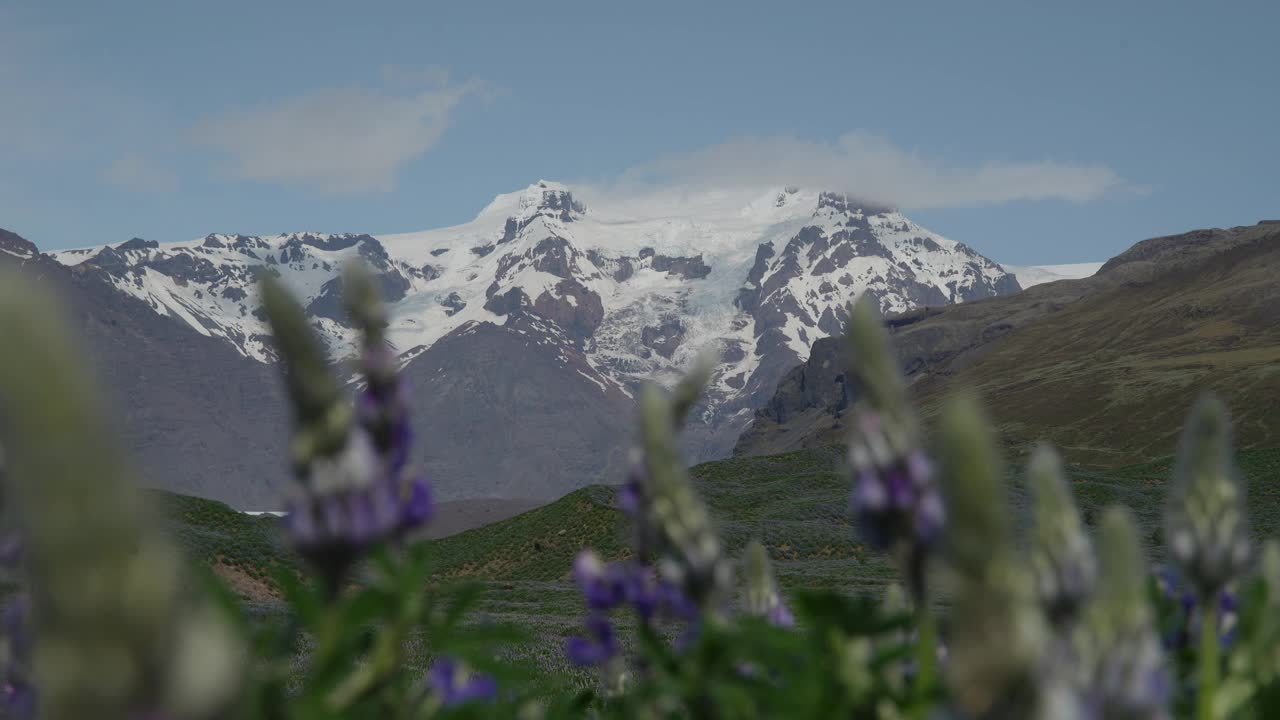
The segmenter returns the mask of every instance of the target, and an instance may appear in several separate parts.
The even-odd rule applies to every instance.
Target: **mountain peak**
[[[124,251],[135,250],[158,249],[160,245],[158,241],[148,241],[141,238],[135,237],[116,246],[116,249]]]
[[[840,192],[822,191],[819,195],[816,214],[821,214],[824,210],[833,213],[870,216],[891,213],[897,210],[887,205],[871,201]]]
[[[564,222],[569,222],[581,217],[586,211],[586,207],[574,197],[570,188],[562,183],[544,180],[540,180],[516,192],[497,195],[477,216],[502,215],[520,222],[529,220],[536,216],[554,217]]]
[[[22,258],[29,258],[39,254],[38,248],[31,242],[13,232],[0,228],[0,251]]]

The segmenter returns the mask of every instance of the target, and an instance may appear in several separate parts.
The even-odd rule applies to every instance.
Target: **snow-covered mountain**
[[[349,258],[362,257],[376,270],[393,313],[389,335],[407,366],[427,362],[413,374],[428,378],[451,364],[440,352],[469,353],[466,337],[485,337],[498,348],[497,327],[549,352],[573,379],[614,400],[631,395],[639,382],[671,379],[700,352],[714,352],[720,360],[702,420],[706,430],[697,449],[701,457],[727,453],[750,408],[768,399],[781,375],[806,357],[814,340],[841,331],[841,309],[859,292],[873,293],[885,312],[978,299],[1018,291],[1016,275],[964,245],[928,231],[892,209],[867,205],[840,194],[787,187],[756,196],[719,192],[671,201],[606,200],[586,205],[567,186],[543,180],[520,191],[498,196],[467,224],[415,233],[386,235],[295,233],[267,237],[215,234],[194,241],[165,244],[142,240],[54,253],[61,263],[103,276],[119,290],[258,361],[271,362],[274,352],[254,295],[257,273],[274,270],[297,292],[335,356],[345,356],[355,340],[342,311],[340,268]]]

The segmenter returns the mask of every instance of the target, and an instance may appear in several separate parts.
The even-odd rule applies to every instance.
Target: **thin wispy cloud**
[[[634,192],[639,188],[683,188],[691,190],[765,188],[787,185],[846,192],[870,201],[913,209],[989,206],[1019,201],[1056,200],[1087,202],[1117,193],[1146,191],[1129,183],[1105,165],[1071,163],[1046,159],[1023,162],[992,161],[973,165],[952,164],[899,146],[884,137],[864,131],[850,131],[833,142],[818,142],[783,136],[738,139],[686,153],[668,155],[625,172],[614,188]]]
[[[178,183],[176,173],[139,154],[130,154],[117,159],[103,172],[102,179],[112,186],[129,191],[151,193],[175,191]]]
[[[192,131],[193,142],[219,152],[226,162],[223,171],[231,178],[279,184],[336,193],[386,192],[394,189],[403,167],[425,154],[440,141],[450,123],[452,113],[466,98],[486,93],[485,85],[477,81],[453,83],[441,69],[432,68],[420,72],[384,71],[380,88],[350,87],[324,89],[242,109],[229,110],[203,120]]]

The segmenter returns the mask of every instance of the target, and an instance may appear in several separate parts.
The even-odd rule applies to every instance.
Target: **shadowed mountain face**
[[[12,233],[0,229],[0,268],[20,266],[21,270],[52,284],[64,298],[78,343],[87,353],[117,424],[118,438],[149,485],[222,500],[240,508],[275,509],[289,480],[285,451],[289,417],[275,367],[249,361],[219,339],[202,336],[185,324],[156,314],[140,300],[122,294],[94,273],[78,272],[40,254],[34,245]]]
[[[176,317],[159,315],[142,300],[120,292],[93,265],[61,265],[18,236],[0,230],[0,266],[14,266],[55,286],[68,302],[77,339],[86,350],[119,422],[118,434],[148,485],[224,501],[239,509],[279,510],[292,482],[287,468],[288,406],[276,366],[246,357],[220,338],[204,336]],[[572,338],[537,314],[515,309],[505,325],[473,322],[448,334],[424,352],[410,352],[402,375],[412,390],[414,423],[419,435],[414,459],[427,466],[439,498],[554,498],[584,484],[619,480],[622,453],[634,419],[630,398],[588,364]]]
[[[1222,395],[1232,409],[1242,448],[1280,445],[1280,321],[1280,224],[1262,223],[1225,230],[1204,230],[1143,241],[1105,264],[1095,277],[1042,284],[1012,296],[904,314],[890,318],[897,350],[926,418],[935,412],[948,390],[968,386],[979,390],[1006,441],[1020,447],[1043,437],[1056,443],[1076,463],[1113,464],[1153,458],[1171,453],[1187,410],[1199,392],[1208,388]],[[837,340],[820,340],[807,363],[792,370],[737,443],[736,454],[761,454],[842,441],[845,430],[838,415],[845,400],[840,366],[843,350]]]
[[[635,420],[632,400],[589,365],[570,338],[536,314],[518,312],[504,326],[480,322],[461,327],[412,360],[401,375],[414,391],[414,422],[419,431],[414,448],[443,500],[479,497],[552,499],[588,483],[621,482],[625,466],[625,447]]]

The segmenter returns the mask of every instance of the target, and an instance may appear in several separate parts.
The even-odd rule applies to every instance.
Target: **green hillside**
[[[836,469],[841,457],[835,448],[820,448],[773,456],[737,458],[698,465],[692,471],[697,487],[712,509],[729,554],[737,556],[752,537],[762,538],[774,559],[783,588],[830,586],[877,593],[895,574],[882,556],[860,544],[847,512],[847,485]],[[476,580],[487,588],[478,610],[492,620],[516,622],[537,639],[519,652],[538,661],[540,667],[563,667],[560,652],[564,638],[578,630],[582,615],[582,602],[568,575],[573,556],[582,548],[591,546],[611,560],[627,555],[629,527],[613,504],[614,488],[593,485],[513,518],[430,542],[435,560],[436,580]],[[183,546],[202,562],[214,563],[251,602],[270,603],[261,593],[273,568],[293,565],[275,537],[271,518],[251,518],[215,502],[177,496],[160,495]],[[1169,459],[1102,472],[1071,468],[1074,490],[1088,520],[1092,521],[1108,503],[1123,503],[1135,511],[1153,555],[1159,556],[1160,519],[1170,463]],[[1280,450],[1251,450],[1238,456],[1247,477],[1255,532],[1263,536],[1280,535]],[[1027,505],[1025,491],[1015,463],[1008,484],[1012,504],[1020,511]],[[244,576],[263,580],[255,595],[243,591]]]
[[[735,458],[702,464],[691,470],[699,491],[710,506],[729,554],[736,555],[750,538],[761,538],[775,558],[783,584],[811,586],[878,587],[892,576],[887,563],[859,542],[847,510],[847,483],[837,470],[840,457],[837,448],[819,448],[772,456]],[[567,581],[573,556],[583,547],[592,547],[611,560],[628,556],[629,527],[613,504],[614,488],[590,485],[546,505],[493,524],[427,543],[433,548],[437,578],[478,580],[500,584],[514,582],[554,583]],[[199,561],[233,567],[265,582],[276,567],[295,565],[275,532],[275,518],[246,516],[219,502],[158,492],[154,495],[170,520],[179,543]],[[1151,539],[1158,541],[1158,525],[1171,459],[1101,471],[1069,468],[1075,493],[1088,519],[1111,502],[1131,506]],[[1255,530],[1261,535],[1280,535],[1280,449],[1243,451],[1238,457],[1247,477]],[[1025,507],[1025,494],[1016,463],[1011,463],[1008,491],[1016,509]]]
[[[794,586],[839,586],[854,589],[877,589],[892,577],[892,570],[879,554],[860,544],[847,511],[847,485],[836,469],[840,458],[836,448],[820,448],[774,456],[739,458],[707,463],[692,469],[696,484],[712,510],[729,554],[736,555],[752,537],[762,538],[776,562],[782,583]],[[566,580],[574,552],[589,545],[611,558],[625,557],[627,536],[620,513],[612,506],[612,489],[598,486],[582,489],[548,505],[499,523],[433,542],[443,575],[498,582]],[[1161,513],[1172,459],[1102,471],[1069,468],[1075,494],[1088,521],[1094,519],[1107,504],[1120,503],[1134,509],[1155,557],[1159,555]],[[1280,536],[1280,449],[1241,452],[1238,459],[1248,480],[1254,530],[1260,536]],[[1008,487],[1011,502],[1021,516],[1028,500],[1017,463],[1011,463]]]

